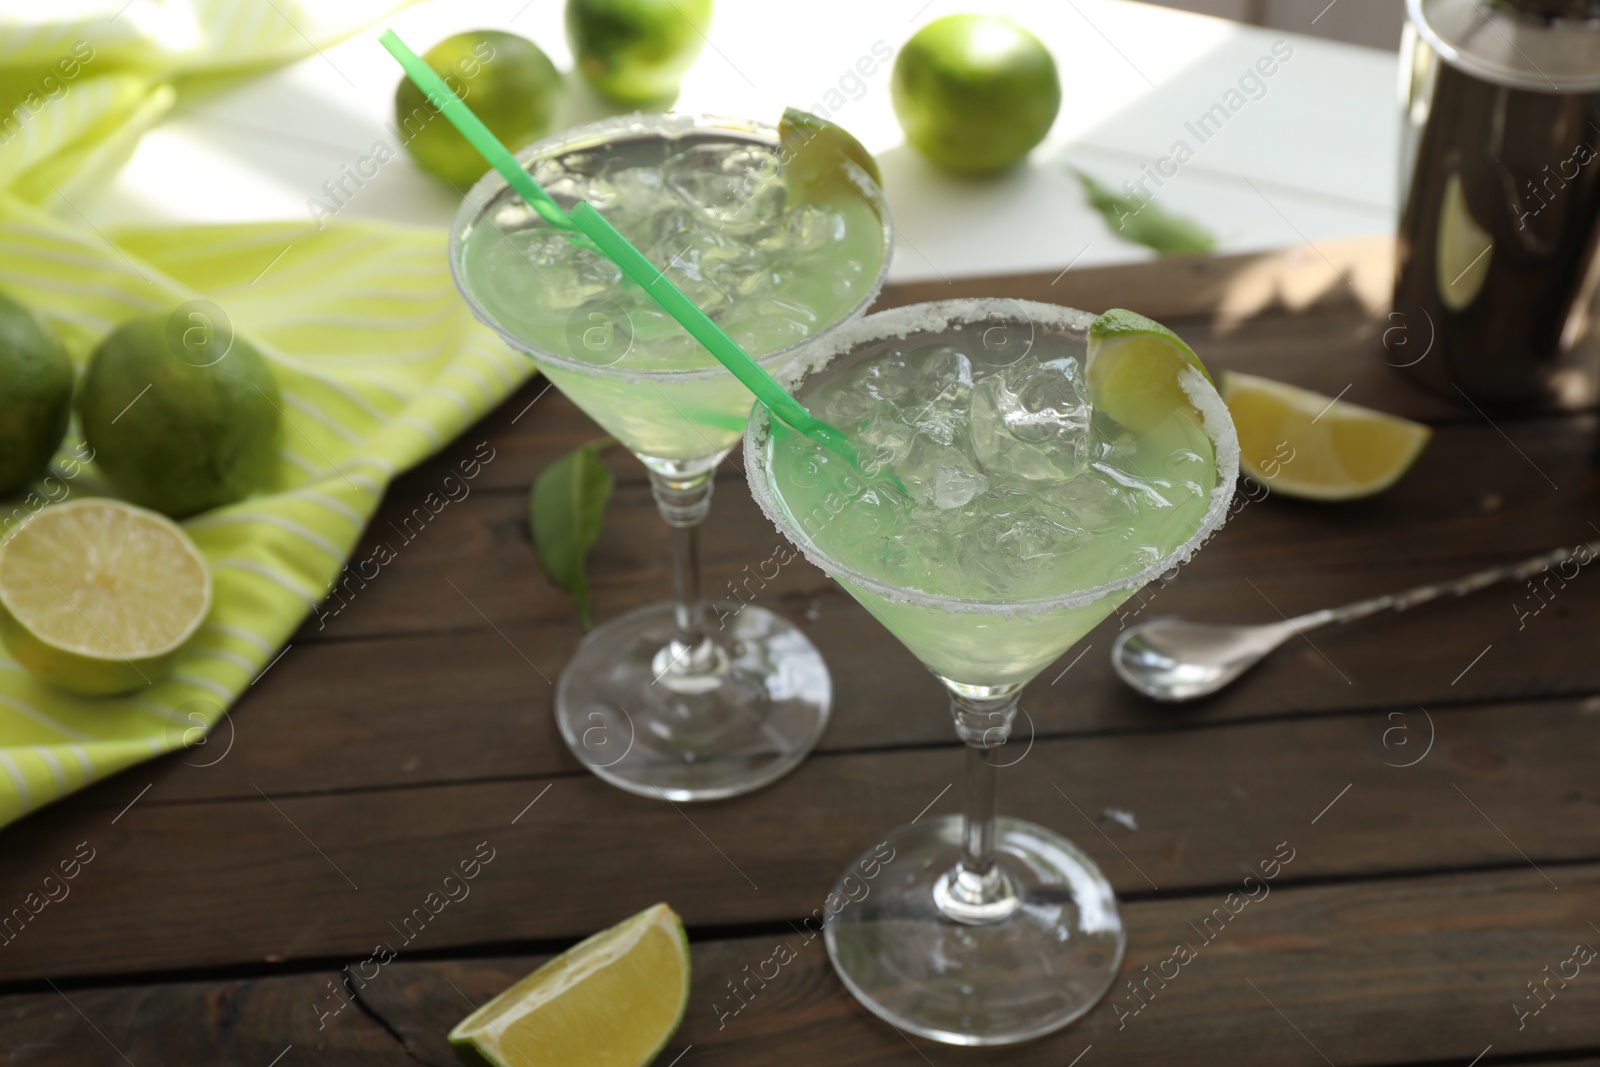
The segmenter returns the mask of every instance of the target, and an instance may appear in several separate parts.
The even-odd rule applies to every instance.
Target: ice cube
[[[809,404],[818,416],[843,428],[852,428],[868,415],[876,401],[864,391],[849,388],[845,382],[835,381],[822,388]]]
[[[616,163],[615,157],[603,152],[593,151],[574,151],[561,156],[557,161],[564,170],[570,173],[590,177],[599,176]]]
[[[950,560],[954,558],[959,542],[950,537],[945,527],[939,524],[917,523],[910,517],[902,519],[902,530],[895,538],[882,540],[877,559],[886,575],[891,581],[916,587],[930,578],[950,568]]]
[[[622,207],[628,214],[640,216],[653,213],[666,206],[669,196],[660,167],[628,166],[608,171],[605,176],[618,196]]]
[[[842,543],[858,544],[867,543],[898,523],[898,517],[903,505],[893,492],[885,487],[873,485],[859,490],[849,497],[830,524],[830,536],[836,538]]]
[[[988,487],[989,482],[986,476],[972,468],[952,465],[940,467],[935,477],[933,500],[935,507],[946,510],[965,506]]]
[[[970,401],[973,384],[973,371],[969,359],[958,349],[952,346],[940,346],[916,353],[913,362],[915,373],[913,381],[914,396],[920,400],[937,402],[942,405],[965,409]]]
[[[767,256],[789,258],[819,251],[836,245],[844,240],[846,233],[845,217],[835,210],[815,205],[805,204],[784,211],[781,224],[764,233],[758,243],[759,249]]]
[[[1040,363],[1024,361],[977,381],[972,392],[970,424],[973,447],[980,462],[990,474],[1030,481],[1054,481],[1076,476],[1088,465],[1091,446],[1090,425],[1092,411],[1076,359],[1066,358]]]
[[[877,401],[869,410],[867,415],[861,422],[856,436],[863,468],[869,475],[886,466],[896,465],[906,457],[912,447],[915,431],[903,421],[897,408],[889,401]]]
[[[897,467],[897,472],[916,502],[943,510],[963,507],[988,488],[989,482],[963,450],[918,433],[913,440],[903,464]]]
[[[543,230],[528,230],[506,237],[508,244],[501,249],[511,261],[506,270],[496,271],[489,283],[499,299],[520,303],[534,301],[551,309],[574,309],[596,297],[614,290],[619,284],[620,272],[611,262],[586,250],[575,247],[562,236]]]
[[[1105,477],[1096,469],[1071,480],[1043,488],[1036,500],[1059,525],[1083,531],[1087,536],[1109,536],[1129,529],[1137,512],[1137,502],[1133,494],[1115,481]]]
[[[922,433],[945,445],[956,444],[967,422],[967,412],[972,390],[972,367],[966,357],[956,349],[946,346],[915,353],[910,359],[910,387],[900,402],[909,423]]]
[[[750,249],[720,233],[712,231],[694,230],[676,237],[664,240],[652,251],[651,258],[667,266],[667,274],[676,282],[683,276],[716,284],[733,280],[730,272],[749,268],[753,257]]]
[[[912,387],[914,376],[911,366],[899,350],[892,350],[885,355],[858,366],[840,379],[841,387],[860,392],[874,400],[892,402],[898,401],[907,395]]]
[[[1007,596],[1038,596],[1038,579],[1043,570],[1083,545],[1083,532],[1061,522],[1059,513],[1044,505],[1031,492],[992,490],[961,515],[957,541],[962,553],[959,560],[963,572],[979,578],[990,592]]]
[[[544,228],[547,224],[523,201],[517,198],[512,198],[492,207],[489,213],[489,221],[497,230],[507,234],[530,228]]]
[[[564,174],[557,178],[540,183],[550,196],[569,209],[580,200],[586,201],[597,210],[609,213],[620,204],[620,193],[605,177],[577,174]]]
[[[776,224],[782,211],[786,193],[778,174],[777,156],[771,148],[757,145],[728,146],[724,142],[691,146],[668,158],[660,168],[670,188],[705,221],[724,227],[733,227],[744,233],[767,229]]]
[[[715,317],[727,310],[732,298],[720,283],[723,268],[731,263],[736,263],[748,253],[732,241],[717,233],[690,230],[687,234],[675,235],[666,239],[647,252],[647,257],[708,316]]]

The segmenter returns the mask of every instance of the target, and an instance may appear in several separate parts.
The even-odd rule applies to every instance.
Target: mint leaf
[[[1117,194],[1076,168],[1071,168],[1085,190],[1091,205],[1102,217],[1113,232],[1125,240],[1151,248],[1161,255],[1172,255],[1211,252],[1216,244],[1216,237],[1195,220],[1168,212],[1150,200]]]
[[[592,628],[585,563],[588,552],[601,531],[605,507],[613,488],[614,478],[599,458],[600,450],[617,444],[614,439],[607,437],[586,443],[554,462],[538,476],[530,493],[529,520],[533,543],[542,565],[552,582],[572,595],[584,630]]]

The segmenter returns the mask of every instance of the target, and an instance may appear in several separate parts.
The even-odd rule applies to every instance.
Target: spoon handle
[[[1333,623],[1345,624],[1385,610],[1403,611],[1447,595],[1460,597],[1505,580],[1523,580],[1575,559],[1580,567],[1600,556],[1600,538],[1572,547],[1564,547],[1544,552],[1517,563],[1492,567],[1450,580],[1416,587],[1402,592],[1384,595],[1310,613],[1288,620],[1291,627],[1302,631]]]

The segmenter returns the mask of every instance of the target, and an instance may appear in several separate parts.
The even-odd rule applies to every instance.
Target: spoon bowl
[[[1159,702],[1182,702],[1208,696],[1229,685],[1298,631],[1291,622],[1247,626],[1196,623],[1176,618],[1157,618],[1121,633],[1115,641],[1111,656],[1115,671],[1130,687]]]

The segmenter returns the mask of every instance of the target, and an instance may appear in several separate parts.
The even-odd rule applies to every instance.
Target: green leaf
[[[1150,200],[1119,195],[1076,168],[1071,169],[1083,186],[1091,205],[1102,217],[1113,232],[1125,240],[1151,248],[1161,255],[1172,255],[1211,252],[1216,244],[1216,237],[1201,224],[1189,218],[1168,212]]]
[[[541,473],[530,490],[530,531],[540,562],[553,583],[567,591],[573,598],[584,629],[591,628],[585,561],[589,550],[601,531],[605,507],[613,487],[613,476],[599,458],[600,451],[617,443],[609,437],[586,443],[557,460]]]

